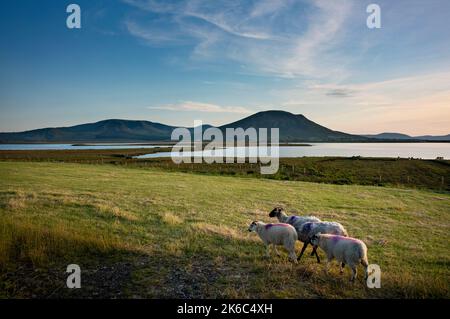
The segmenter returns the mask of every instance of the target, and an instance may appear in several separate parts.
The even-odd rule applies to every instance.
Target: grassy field
[[[351,184],[402,187],[428,189],[450,192],[450,161],[444,160],[394,159],[396,158],[327,157],[281,158],[278,173],[273,175],[260,175],[260,164],[243,163],[239,164],[176,164],[169,158],[135,159],[134,156],[158,152],[170,152],[170,148],[152,148],[150,149],[93,150],[58,150],[50,151],[44,150],[22,151],[0,151],[0,161],[60,162],[65,163],[110,164],[140,168],[161,169],[166,171],[187,172],[210,175],[223,175],[282,180],[302,181],[335,184]]]
[[[190,174],[147,167],[61,163],[12,162],[2,161],[0,167],[0,297],[31,297],[52,298],[65,297],[116,298],[165,297],[186,298],[205,297],[248,298],[261,297],[290,298],[380,298],[384,297],[405,298],[450,297],[450,197],[449,193],[414,189],[350,185],[337,185],[228,176]],[[344,224],[351,235],[363,239],[368,245],[369,261],[380,265],[382,272],[382,289],[367,289],[361,275],[355,284],[349,284],[349,269],[342,277],[335,263],[328,276],[309,254],[297,265],[288,262],[285,251],[281,257],[263,258],[264,248],[256,234],[246,231],[251,220],[269,221],[268,212],[276,205],[283,205],[289,213],[314,214],[325,220],[335,220]],[[65,287],[67,264],[79,264],[82,270],[82,289],[70,290]]]

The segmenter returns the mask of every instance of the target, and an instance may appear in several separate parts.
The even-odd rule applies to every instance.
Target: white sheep
[[[269,217],[275,217],[282,223],[287,223],[293,225],[296,230],[298,234],[303,226],[303,224],[311,222],[321,222],[321,220],[314,216],[289,216],[285,213],[283,208],[279,207],[275,207],[269,214]],[[305,243],[299,236],[298,239],[304,243],[301,253],[298,259],[299,261],[303,253],[307,246],[309,241]],[[320,259],[314,246],[311,255],[316,255],[317,262],[320,263]]]
[[[327,262],[325,272],[328,272],[329,263],[335,258],[340,264],[340,272],[343,273],[343,269],[347,263],[352,270],[352,275],[350,281],[353,282],[357,275],[357,265],[361,263],[365,269],[365,279],[368,275],[367,271],[368,267],[367,248],[364,242],[358,239],[336,235],[325,234],[317,233],[311,237],[311,244],[316,247],[320,247],[327,254]]]
[[[300,260],[313,235],[320,233],[324,234],[339,235],[345,237],[349,236],[346,230],[340,223],[334,222],[330,222],[322,221],[320,222],[311,222],[303,223],[301,227],[297,231],[298,235],[298,239],[304,243],[302,249],[298,258]],[[316,254],[317,260],[320,263],[319,257],[316,251],[316,247],[313,246],[313,251],[311,255]]]
[[[276,253],[279,254],[276,245],[283,245],[289,253],[289,258],[295,263],[297,263],[296,255],[295,250],[295,244],[297,240],[297,232],[293,226],[285,223],[273,224],[268,224],[258,221],[253,221],[250,225],[248,229],[249,232],[254,231],[258,234],[261,239],[266,246],[266,256],[269,257],[270,255],[270,245],[272,245]]]

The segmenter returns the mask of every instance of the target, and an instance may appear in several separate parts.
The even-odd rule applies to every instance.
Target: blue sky
[[[70,1],[40,0],[5,0],[0,5],[0,131],[15,131],[52,126],[65,126],[110,118],[143,119],[175,125],[192,126],[195,118],[216,125],[236,120],[261,110],[278,109],[302,114],[323,125],[350,133],[375,133],[387,131],[396,131],[412,134],[450,134],[450,29],[448,25],[450,2],[445,0],[372,1],[356,0],[327,1],[315,0],[206,1],[194,0],[172,1],[140,0],[74,0]],[[72,31],[66,27],[66,8],[72,2],[81,6],[82,29]],[[366,6],[375,2],[381,6],[382,29],[369,29],[366,25]]]

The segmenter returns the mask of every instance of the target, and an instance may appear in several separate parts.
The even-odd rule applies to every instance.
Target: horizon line
[[[88,122],[63,126],[51,126],[28,129],[20,131],[0,131],[0,134],[15,134],[28,132],[33,131],[49,129],[58,129],[69,128],[83,125],[96,124],[101,122],[112,121],[119,121],[142,122],[148,122],[154,124],[164,125],[176,128],[193,128],[196,126],[178,126],[164,123],[160,122],[156,122],[146,119],[115,118],[107,118],[105,119],[88,121]],[[412,135],[395,131],[387,131],[376,133],[349,133],[340,130],[336,130],[326,127],[331,130],[340,132],[352,135],[363,136],[372,135],[374,136],[384,134],[399,134],[407,136],[412,138],[417,137],[424,137],[428,136],[432,137],[441,136],[445,136],[450,135],[450,133],[446,134],[440,134],[436,135],[428,134]],[[302,116],[311,121],[319,125],[324,126],[310,119],[310,118],[301,113],[296,114],[285,110],[271,109],[269,110],[259,111],[251,114],[229,123],[225,123],[220,125],[213,125],[206,123],[202,123],[202,126],[219,127],[239,121],[253,116],[260,113],[273,112],[278,112],[287,113],[296,116]]]

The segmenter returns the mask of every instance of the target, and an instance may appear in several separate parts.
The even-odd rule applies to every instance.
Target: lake
[[[407,158],[412,157],[426,159],[436,159],[436,157],[442,157],[446,159],[450,159],[450,143],[312,143],[311,146],[279,146],[279,153],[280,157],[323,157],[327,156],[348,157],[356,156],[369,157],[389,157],[398,158],[396,157]],[[243,148],[235,147],[226,148],[222,150],[216,150],[214,156],[221,157],[228,155],[232,156],[234,152],[240,152],[248,156],[250,152],[254,157],[259,149],[255,146]],[[147,158],[170,157],[171,152],[162,152],[161,153],[147,154],[135,158]],[[207,151],[203,152],[184,153],[183,156],[199,156],[210,157],[214,155],[210,152]],[[262,154],[267,154],[266,150],[262,148]]]
[[[359,156],[366,157],[399,157],[406,158],[410,157],[428,159],[434,159],[437,157],[442,157],[446,159],[450,159],[450,143],[310,143],[311,146],[294,146],[280,146],[279,151],[280,157],[301,157],[305,156],[312,157],[334,156],[343,157]],[[110,149],[150,148],[163,147],[171,147],[171,145],[158,145],[131,143],[113,143],[109,144],[90,144],[84,145],[62,144],[0,144],[0,150],[84,150],[91,149],[95,150]],[[256,155],[258,151],[257,147],[253,146],[245,148],[236,148],[229,147],[222,150],[216,150],[215,156],[221,157],[223,154],[233,156],[233,151],[248,155],[250,153]],[[171,152],[159,152],[161,153],[148,154],[136,157],[139,158],[147,158],[170,157]],[[191,154],[186,153],[184,156],[212,156],[212,152],[194,152]],[[264,152],[267,150],[261,149],[260,151]]]

